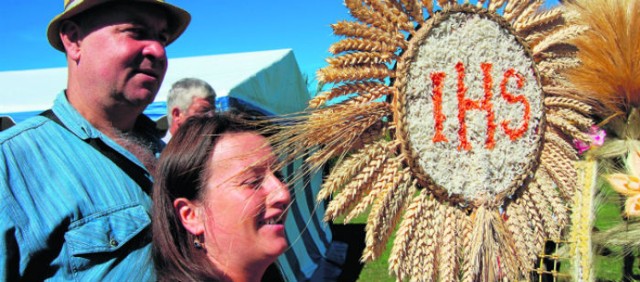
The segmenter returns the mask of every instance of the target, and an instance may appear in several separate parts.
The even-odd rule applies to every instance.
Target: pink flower
[[[575,139],[573,140],[574,146],[578,150],[579,154],[581,154],[590,149],[603,145],[606,135],[606,131],[594,125],[589,130],[588,134],[591,138],[590,144],[585,142],[581,140]]]

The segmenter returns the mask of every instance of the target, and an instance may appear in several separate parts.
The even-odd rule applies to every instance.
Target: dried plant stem
[[[398,185],[399,178],[398,180],[401,158],[399,157],[387,160],[385,163],[381,173],[377,175],[376,179],[373,182],[371,190],[368,195],[362,198],[346,216],[344,220],[346,222],[350,222],[354,218],[363,213],[378,197],[386,188],[388,186],[394,187]]]
[[[388,156],[387,145],[388,147],[389,142],[385,140],[380,140],[372,144],[368,144],[362,149],[334,167],[330,173],[330,177],[325,180],[317,196],[317,201],[321,201],[327,198],[347,183],[352,180],[353,177],[363,170],[363,168],[369,166],[372,161],[376,163],[383,163]]]
[[[549,96],[551,97],[546,97],[544,101],[544,105],[551,108],[561,108],[570,109],[582,114],[587,115],[591,114],[591,108],[586,104],[570,98],[565,97],[553,96]],[[548,87],[545,91],[549,90]]]
[[[412,200],[403,217],[399,228],[396,235],[389,259],[389,271],[395,275],[398,280],[403,280],[411,276],[410,269],[408,264],[411,258],[411,254],[409,251],[411,243],[417,236],[416,232],[422,215],[421,204],[424,198],[428,197],[426,192],[423,189],[422,192]]]
[[[369,215],[366,228],[366,245],[361,258],[362,262],[371,261],[377,259],[384,249],[388,240],[399,220],[402,212],[406,207],[408,203],[408,199],[413,196],[416,190],[415,186],[416,182],[410,179],[411,177],[409,171],[403,171],[397,181],[401,183],[396,187],[392,185],[387,186],[388,189],[382,194],[374,204]]]

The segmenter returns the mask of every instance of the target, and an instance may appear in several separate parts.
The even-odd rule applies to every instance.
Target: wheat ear
[[[442,225],[441,240],[437,249],[438,253],[437,266],[438,266],[439,280],[444,282],[457,281],[457,275],[459,271],[459,255],[458,251],[461,244],[459,234],[457,234],[457,208],[445,203],[440,205],[441,212],[440,216],[444,218],[444,221]]]
[[[373,182],[372,187],[368,195],[362,198],[346,216],[344,220],[349,223],[354,218],[363,213],[367,208],[373,204],[373,203],[383,191],[385,191],[387,186],[396,186],[399,184],[395,181],[399,181],[397,177],[399,174],[399,168],[402,157],[395,157],[397,158],[390,159],[385,162],[382,172],[378,174]],[[371,224],[367,221],[367,225]]]
[[[419,195],[413,198],[403,217],[399,228],[396,235],[389,259],[389,271],[399,280],[403,280],[411,276],[410,269],[408,264],[412,254],[409,251],[411,243],[416,238],[416,233],[421,217],[421,211],[420,209],[422,201],[427,196],[424,189]]]
[[[411,174],[407,171],[402,171],[397,182],[401,182],[398,186],[388,185],[386,190],[373,205],[370,213],[366,227],[366,233],[365,248],[362,255],[362,261],[371,261],[378,258],[386,246],[388,240],[400,218],[402,210],[407,206],[408,200],[415,192],[415,180],[411,180]]]

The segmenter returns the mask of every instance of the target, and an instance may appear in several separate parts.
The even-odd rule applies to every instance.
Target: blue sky
[[[332,34],[330,24],[351,18],[342,0],[270,0],[169,0],[167,1],[183,8],[192,14],[192,22],[184,34],[175,42],[166,49],[170,58],[289,48],[293,50],[302,72],[313,77],[318,69],[326,65],[325,59],[331,55],[328,51],[329,46],[340,39]],[[0,10],[0,26],[4,27],[0,48],[0,71],[56,67],[65,67],[64,55],[51,47],[46,39],[45,32],[49,21],[63,9],[63,0],[2,0],[3,4]],[[558,0],[549,0],[545,5],[556,5]]]

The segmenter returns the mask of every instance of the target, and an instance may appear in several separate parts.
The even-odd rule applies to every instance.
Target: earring
[[[194,247],[197,249],[203,249],[203,246],[199,239],[199,237],[196,237],[194,240]]]

